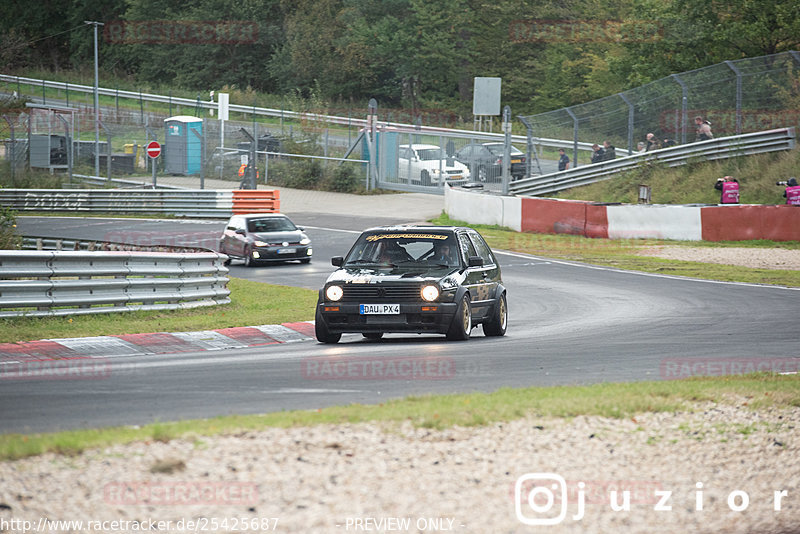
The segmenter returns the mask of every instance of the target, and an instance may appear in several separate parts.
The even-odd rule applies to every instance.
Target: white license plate
[[[291,254],[296,253],[296,249],[294,248],[280,248],[282,249],[278,249],[277,252],[279,254]]]
[[[365,315],[393,315],[400,314],[400,308],[399,304],[360,304],[360,314]]]

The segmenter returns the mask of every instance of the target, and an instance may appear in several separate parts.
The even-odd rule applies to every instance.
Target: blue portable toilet
[[[166,173],[176,175],[190,175],[199,173],[202,163],[202,151],[203,119],[191,116],[176,116],[165,119],[165,131],[164,164]],[[192,130],[196,131],[201,137],[197,136]]]

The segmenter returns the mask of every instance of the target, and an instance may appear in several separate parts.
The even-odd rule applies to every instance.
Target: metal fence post
[[[736,118],[736,134],[741,134],[742,118],[742,75],[740,70],[734,65],[732,61],[725,61],[724,63],[735,73],[736,77]]]
[[[573,120],[573,159],[574,167],[578,167],[578,142],[579,120],[569,107],[565,108],[565,110],[570,116]]]
[[[633,105],[625,95],[624,93],[618,93],[618,96],[627,104],[629,109],[628,116],[628,153],[629,155],[633,154],[634,121],[634,117],[635,109]]]
[[[15,131],[13,123],[6,114],[2,115],[2,116],[6,121],[9,124],[11,137],[11,156],[10,160],[11,164],[11,177],[12,183],[16,187],[15,180],[16,156],[16,146]]]
[[[681,113],[681,144],[686,144],[687,140],[688,110],[688,88],[685,82],[680,78],[678,74],[672,74],[671,77],[681,86],[682,90]]]
[[[56,113],[55,115],[63,124],[65,128],[65,138],[68,145],[67,148],[68,179],[68,183],[72,183],[73,166],[72,147],[74,144],[72,139],[70,135],[70,131],[69,124],[60,114]],[[110,181],[110,175],[109,178]]]

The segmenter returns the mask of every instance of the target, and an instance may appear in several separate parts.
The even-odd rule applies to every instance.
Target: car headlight
[[[303,236],[300,241],[300,244],[303,245],[307,245],[311,243],[311,241],[307,236]]]
[[[435,301],[439,296],[439,290],[437,286],[431,285],[427,285],[422,288],[421,293],[422,298],[426,301],[431,302]]]
[[[326,290],[326,297],[331,301],[338,301],[342,298],[343,294],[343,290],[340,286],[334,285],[330,285]]]
[[[259,240],[257,240],[253,242],[256,247],[267,247],[268,245],[268,243]]]

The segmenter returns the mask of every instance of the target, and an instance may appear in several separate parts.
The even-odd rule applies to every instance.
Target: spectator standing
[[[714,187],[721,192],[720,204],[739,204],[739,184],[738,180],[730,176],[726,176],[717,180]]]
[[[558,150],[559,154],[558,167],[558,171],[562,171],[570,169],[570,161],[568,157],[565,153],[565,151],[563,148]]]
[[[660,144],[653,133],[648,133],[646,136],[646,151],[652,151],[661,148]]]
[[[604,152],[603,161],[613,160],[616,158],[615,147],[607,140],[603,142],[603,147]]]
[[[590,160],[592,164],[600,162],[604,160],[605,151],[597,144],[592,144],[593,154]]]
[[[697,133],[696,142],[708,140],[713,139],[713,135],[711,129],[711,124],[708,120],[704,120],[702,116],[696,116],[695,119],[696,131]]]
[[[786,199],[786,204],[791,205],[800,206],[800,184],[799,186],[797,180],[794,176],[787,181],[787,186],[784,192],[784,196]]]

